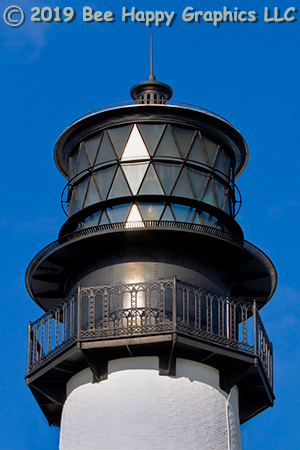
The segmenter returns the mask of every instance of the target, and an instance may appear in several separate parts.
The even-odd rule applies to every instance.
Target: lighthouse
[[[270,259],[259,249],[244,239],[243,232],[235,219],[241,204],[241,197],[235,182],[247,164],[248,148],[241,134],[224,118],[202,108],[172,101],[173,92],[170,86],[157,81],[151,70],[147,80],[131,87],[131,101],[98,109],[79,118],[62,133],[55,144],[54,156],[57,167],[67,181],[62,197],[62,204],[67,216],[57,240],[40,251],[31,262],[26,273],[26,285],[31,298],[45,311],[41,317],[28,325],[28,360],[26,381],[49,424],[60,426],[60,450],[91,448],[141,450],[166,449],[241,450],[240,425],[274,403],[272,346],[259,314],[260,310],[273,295],[276,285],[276,271]]]

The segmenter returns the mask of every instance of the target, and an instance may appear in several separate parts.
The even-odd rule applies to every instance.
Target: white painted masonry
[[[109,378],[102,382],[93,384],[90,370],[86,369],[71,378],[67,385],[67,399],[63,409],[60,439],[60,450],[80,450],[84,449],[95,450],[101,449],[114,450],[241,450],[240,432],[238,414],[238,391],[235,386],[228,395],[219,388],[219,374],[216,369],[190,360],[176,359],[176,377],[158,375],[158,357],[137,357],[109,361]]]

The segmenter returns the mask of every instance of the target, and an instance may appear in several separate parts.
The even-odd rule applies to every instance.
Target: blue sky
[[[237,219],[244,231],[245,238],[267,253],[278,270],[278,289],[262,313],[265,326],[274,345],[275,359],[275,405],[242,426],[243,449],[299,450],[299,359],[300,300],[299,233],[300,203],[298,182],[300,169],[299,140],[300,14],[295,12],[295,22],[264,23],[264,7],[268,4],[254,0],[224,3],[219,0],[195,2],[160,0],[134,2],[122,1],[53,1],[13,0],[25,12],[26,22],[19,28],[11,28],[3,21],[3,12],[12,2],[2,0],[0,8],[1,152],[2,189],[0,222],[1,244],[1,370],[0,446],[4,449],[45,450],[58,448],[58,428],[50,428],[25,383],[27,322],[36,320],[43,313],[30,298],[25,289],[24,276],[28,264],[38,251],[56,238],[65,217],[60,207],[60,194],[66,182],[55,166],[52,152],[57,137],[76,118],[97,107],[129,99],[129,90],[132,85],[145,80],[149,72],[149,34],[154,35],[154,73],[158,80],[170,84],[174,91],[173,99],[201,106],[219,113],[241,131],[249,146],[249,163],[237,181],[244,203]],[[187,5],[205,11],[222,10],[225,5],[230,10],[257,11],[257,23],[220,23],[218,27],[209,22],[185,23],[180,16]],[[124,5],[128,10],[135,5],[140,11],[153,10],[174,11],[177,15],[171,28],[165,25],[148,27],[144,23],[122,22],[121,11]],[[78,13],[72,23],[39,23],[30,21],[31,7],[72,7]],[[91,6],[94,10],[111,11],[116,15],[112,23],[83,23],[82,6]],[[283,12],[297,3],[280,1],[272,4]]]

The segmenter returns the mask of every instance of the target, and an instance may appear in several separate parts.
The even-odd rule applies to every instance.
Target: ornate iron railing
[[[259,358],[269,381],[272,387],[272,347],[256,307],[256,302],[248,302],[228,297],[184,283],[173,278],[145,283],[126,284],[109,286],[78,287],[78,292],[66,299],[33,323],[29,323],[28,338],[28,374],[33,371],[77,341],[79,342],[119,337],[168,333],[177,331],[222,346],[251,354]]]

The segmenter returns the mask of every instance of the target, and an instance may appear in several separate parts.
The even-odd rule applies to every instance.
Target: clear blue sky
[[[24,278],[26,267],[38,251],[55,239],[65,217],[60,208],[60,195],[65,183],[54,164],[52,153],[57,136],[77,117],[99,106],[129,99],[130,86],[146,79],[149,71],[149,34],[154,34],[154,73],[158,80],[170,84],[174,91],[173,99],[202,106],[222,115],[241,131],[249,146],[250,156],[248,166],[237,181],[243,200],[242,210],[237,218],[245,233],[245,238],[266,252],[277,268],[279,279],[277,291],[262,313],[267,332],[274,344],[275,360],[275,405],[242,426],[243,450],[299,450],[299,362],[300,296],[299,235],[300,203],[298,182],[300,166],[299,145],[300,13],[295,13],[296,21],[283,23],[264,23],[264,2],[253,0],[236,2],[219,0],[196,2],[161,0],[133,2],[117,1],[13,0],[25,11],[26,21],[20,28],[11,28],[3,21],[3,11],[12,4],[10,0],[2,0],[0,8],[1,113],[1,279],[1,370],[0,447],[6,450],[54,450],[58,444],[58,429],[48,427],[46,420],[25,384],[27,322],[36,320],[42,313],[26,292]],[[185,23],[180,16],[188,5],[206,11],[222,10],[225,5],[233,12],[235,6],[241,10],[257,12],[258,22],[222,23],[217,27],[208,22]],[[171,28],[165,25],[148,27],[144,23],[122,22],[121,8],[136,6],[140,11],[153,10],[174,11],[177,15]],[[78,14],[72,23],[37,23],[30,20],[33,6],[43,7],[72,6]],[[115,21],[111,23],[83,23],[82,6],[115,13]],[[276,4],[283,12],[297,3],[281,1]]]

